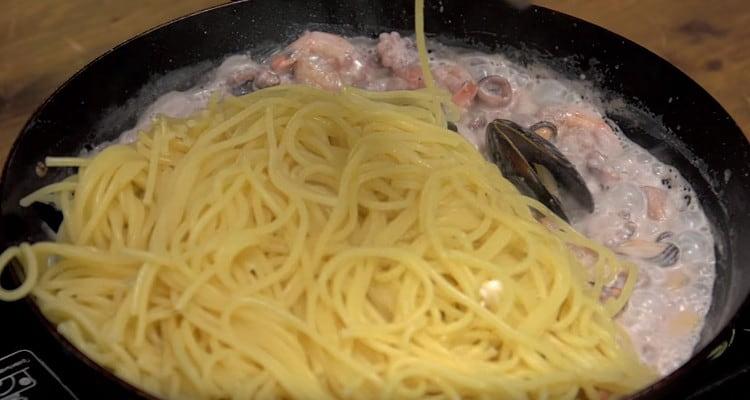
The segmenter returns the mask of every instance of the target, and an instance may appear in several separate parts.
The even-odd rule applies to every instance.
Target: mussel
[[[498,166],[502,174],[518,188],[521,193],[538,200],[553,212],[568,222],[568,218],[563,210],[560,199],[561,194],[569,195],[584,210],[590,213],[594,210],[593,198],[582,177],[570,161],[551,143],[533,131],[524,128],[510,120],[496,119],[487,126],[487,150],[490,160]]]
[[[614,251],[619,254],[637,258],[657,265],[661,267],[669,267],[674,265],[679,261],[680,255],[680,250],[675,244],[670,242],[671,236],[665,237],[663,232],[654,242],[636,239],[629,240],[613,248]]]

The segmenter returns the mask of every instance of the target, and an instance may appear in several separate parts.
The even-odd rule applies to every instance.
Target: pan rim
[[[91,67],[107,57],[132,43],[160,30],[195,16],[211,12],[215,10],[234,7],[238,4],[251,2],[239,2],[222,4],[197,11],[164,23],[143,32],[121,43],[92,60],[64,82],[46,99],[39,105],[29,118],[14,142],[8,154],[0,179],[0,185],[4,186],[8,172],[11,167],[13,157],[17,152],[20,145],[22,136],[32,129],[35,122],[44,111],[48,104],[62,92],[74,81],[86,73]],[[638,398],[653,393],[670,384],[670,380],[679,377],[685,377],[698,364],[704,361],[714,349],[723,342],[727,332],[735,323],[740,314],[750,309],[750,294],[746,293],[736,311],[718,331],[717,335],[706,343],[700,350],[694,353],[688,361],[671,373],[661,378],[653,384],[631,395],[631,398]],[[640,45],[603,28],[570,15],[538,6],[532,6],[536,12],[546,13],[557,18],[563,18],[579,24],[583,24],[597,29],[609,35],[613,35],[622,41],[623,46],[637,46],[640,51],[646,52],[660,61],[669,65],[675,72],[680,74],[704,93],[705,90],[680,69]],[[93,361],[54,329],[52,329],[53,335],[71,353],[80,361],[105,375],[109,380],[125,386],[134,391],[137,395],[150,399],[157,399],[131,384]],[[742,135],[742,130],[723,107],[709,93],[707,95],[716,105],[731,120],[738,132]],[[31,299],[26,299],[36,314],[51,326],[51,322],[44,317],[36,303]]]

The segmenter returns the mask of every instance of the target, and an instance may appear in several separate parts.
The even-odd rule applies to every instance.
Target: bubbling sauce
[[[678,171],[660,161],[627,138],[612,121],[607,120],[590,93],[583,93],[574,83],[543,67],[528,68],[512,62],[506,56],[430,43],[430,64],[438,84],[454,93],[454,101],[464,107],[457,125],[459,132],[481,152],[486,152],[485,132],[488,122],[498,118],[510,119],[525,127],[541,121],[550,121],[557,127],[557,135],[549,139],[575,166],[583,177],[595,200],[595,211],[590,214],[574,210],[569,213],[572,225],[586,236],[600,242],[637,265],[639,270],[637,284],[626,307],[615,319],[629,334],[642,360],[665,376],[691,358],[711,302],[715,271],[714,241],[705,215],[692,188]],[[187,91],[166,93],[149,107],[134,128],[123,133],[119,142],[134,142],[137,132],[147,127],[155,116],[186,117],[206,106],[211,96],[239,95],[273,84],[305,83],[328,89],[351,85],[372,90],[414,89],[422,85],[414,42],[395,33],[384,33],[377,39],[359,37],[346,40],[333,35],[309,32],[271,59],[259,60],[245,54],[231,56],[211,73],[206,83]],[[476,96],[476,83],[487,77],[501,77],[510,84],[510,100]],[[604,295],[617,296],[625,279],[618,277],[604,291]],[[482,295],[490,298],[496,285],[488,281],[482,287]],[[278,66],[289,59],[301,64],[295,70]],[[577,254],[585,265],[587,254]],[[501,85],[491,89],[503,90]]]

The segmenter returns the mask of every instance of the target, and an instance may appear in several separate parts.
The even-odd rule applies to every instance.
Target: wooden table
[[[0,17],[0,163],[4,160],[12,142],[31,113],[57,86],[92,59],[131,36],[171,19],[225,1],[219,0],[4,0]],[[746,133],[750,135],[750,2],[746,0],[717,0],[710,2],[700,0],[536,0],[539,4],[571,14],[612,30],[646,47],[670,61],[696,80],[721,102]]]

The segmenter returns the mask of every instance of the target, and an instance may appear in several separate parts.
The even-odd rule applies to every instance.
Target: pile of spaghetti
[[[173,399],[284,398],[598,398],[601,392],[625,394],[645,385],[655,376],[642,365],[612,318],[626,302],[636,274],[599,245],[581,236],[535,201],[523,196],[461,136],[444,128],[444,115],[435,107],[436,89],[381,93],[346,89],[336,94],[303,86],[280,86],[213,103],[205,110],[186,120],[159,119],[131,145],[112,145],[90,158],[49,158],[49,166],[79,166],[77,174],[30,194],[22,203],[45,202],[58,206],[64,217],[55,240],[9,248],[0,256],[0,267],[18,258],[26,280],[17,289],[0,291],[0,300],[14,300],[30,293],[63,335],[89,357],[147,392]],[[605,305],[598,301],[602,286],[622,271],[629,271],[623,295]],[[588,272],[568,249],[574,245],[597,253],[597,264]],[[554,220],[558,228],[550,229],[539,223],[532,208]]]

